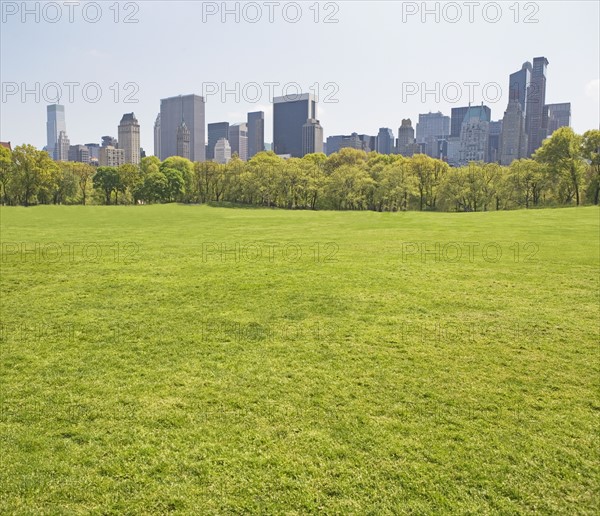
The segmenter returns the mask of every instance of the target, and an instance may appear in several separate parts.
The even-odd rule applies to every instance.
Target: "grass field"
[[[166,205],[158,206],[1,208],[1,317],[0,514],[266,513],[390,514],[497,513],[594,514],[599,507],[599,209],[593,208],[460,214],[343,212],[301,212]]]

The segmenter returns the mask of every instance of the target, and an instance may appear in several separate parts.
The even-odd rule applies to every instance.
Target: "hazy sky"
[[[134,111],[141,125],[142,145],[148,154],[153,154],[153,126],[162,98],[182,94],[219,92],[207,95],[206,122],[245,122],[247,111],[266,111],[265,139],[272,142],[272,112],[269,94],[295,93],[296,88],[321,93],[317,112],[326,136],[354,132],[376,134],[379,127],[391,127],[395,134],[403,118],[411,118],[415,126],[419,113],[439,110],[449,115],[451,108],[468,104],[470,90],[476,105],[484,101],[491,107],[493,121],[502,118],[507,103],[508,75],[538,55],[549,59],[546,103],[572,102],[572,125],[577,132],[599,127],[599,16],[599,2],[391,2],[193,2],[29,2],[30,13],[23,20],[22,3],[2,1],[0,68],[2,91],[0,139],[16,145],[27,142],[41,148],[46,144],[46,106],[56,95],[55,82],[61,86],[66,113],[67,132],[72,144],[98,142],[103,134],[117,136],[117,126],[123,113]],[[80,83],[71,87],[74,98],[70,99],[68,83]],[[231,11],[223,21],[223,5]],[[223,99],[221,94],[226,88],[230,93]],[[430,11],[423,20],[424,6]],[[22,98],[24,88],[32,92]]]

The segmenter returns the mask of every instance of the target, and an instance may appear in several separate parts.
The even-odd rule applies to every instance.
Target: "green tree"
[[[582,137],[578,135],[569,127],[561,127],[553,133],[551,137],[545,140],[533,156],[534,160],[547,166],[553,180],[553,184],[558,193],[561,202],[569,204],[575,198],[576,205],[580,206],[580,189],[584,167],[582,159]]]
[[[586,191],[588,199],[596,205],[599,205],[600,189],[600,130],[590,130],[583,133],[582,152],[583,158],[589,162],[587,177],[587,187]]]
[[[115,205],[117,201],[118,192],[122,187],[117,167],[99,167],[96,172],[93,178],[93,182],[94,188],[100,190],[104,193],[106,205],[110,205],[112,194],[114,191],[116,195],[115,200]]]
[[[10,203],[8,195],[8,186],[13,174],[13,166],[11,152],[7,147],[0,146],[0,202],[3,204]]]
[[[35,200],[38,193],[43,189],[48,190],[56,179],[58,172],[58,165],[50,157],[47,152],[38,150],[31,145],[27,145],[17,146],[12,153],[14,187],[17,195],[25,206],[29,206],[31,202]]]

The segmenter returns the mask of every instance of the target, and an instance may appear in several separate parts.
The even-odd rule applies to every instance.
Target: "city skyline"
[[[224,103],[221,94],[237,83],[263,85],[270,82],[298,83],[301,91],[319,91],[319,118],[326,136],[338,134],[376,134],[379,127],[389,127],[396,131],[402,119],[411,118],[414,127],[420,113],[441,111],[448,116],[452,107],[468,105],[467,88],[454,104],[430,95],[423,101],[419,92],[402,101],[402,82],[425,84],[425,88],[476,81],[482,84],[498,83],[503,90],[495,103],[486,103],[480,87],[475,88],[473,104],[484,102],[492,108],[494,120],[501,119],[509,101],[507,76],[536,55],[549,57],[547,103],[572,102],[572,126],[578,133],[598,126],[598,37],[594,22],[598,19],[598,4],[572,2],[568,5],[541,1],[536,23],[513,22],[507,9],[499,23],[487,23],[479,18],[473,23],[437,23],[430,17],[425,25],[416,17],[403,22],[400,3],[371,4],[367,7],[359,2],[340,2],[336,24],[314,23],[306,15],[297,25],[278,20],[273,23],[222,23],[212,18],[203,23],[200,2],[186,2],[179,29],[162,24],[169,7],[163,2],[141,2],[137,24],[116,24],[105,17],[98,23],[21,23],[10,18],[3,26],[0,70],[4,82],[30,85],[77,81],[82,85],[96,81],[102,88],[102,98],[94,104],[81,99],[81,86],[71,103],[65,87],[62,100],[69,114],[67,133],[72,142],[98,141],[98,136],[112,129],[124,113],[134,111],[142,128],[141,147],[153,152],[153,128],[161,98],[191,93],[202,95],[202,84],[218,84],[220,92],[209,96],[206,105],[206,121],[245,122],[247,112],[264,111],[266,142],[272,142],[272,110],[265,85],[257,102],[236,101],[230,94]],[[45,144],[45,129],[24,122],[42,117],[46,102],[29,97],[22,103],[19,94],[8,97],[3,104],[0,139],[18,144],[31,143],[40,148]],[[201,70],[188,65],[190,56],[218,37],[224,42],[220,56],[204,55]],[[359,31],[363,38],[354,51],[332,55],[321,52],[333,39],[348,45]],[[585,38],[574,38],[567,47],[555,36],[566,23],[576,25]],[[400,30],[403,38],[419,44],[419,52],[402,51],[399,59],[392,47]],[[67,49],[63,60],[39,60],[39,40],[45,40],[47,52]],[[286,50],[299,44],[313,57],[309,63],[299,65]],[[222,67],[223,59],[247,54],[257,56],[254,60],[237,59],[234,67]],[[359,73],[361,65],[386,72],[384,81],[374,73]],[[172,73],[162,73],[152,63],[168,63]],[[242,48],[230,41],[233,34],[246,41]],[[64,45],[64,41],[79,38],[83,43],[75,47]],[[71,64],[82,60],[91,65],[82,71]],[[8,52],[8,42],[19,47],[19,54]],[[281,86],[274,88],[273,96],[282,95]],[[110,72],[101,64],[111,60]],[[149,36],[161,32],[161,39]],[[29,61],[37,66],[22,66]],[[246,97],[254,95],[248,88]]]

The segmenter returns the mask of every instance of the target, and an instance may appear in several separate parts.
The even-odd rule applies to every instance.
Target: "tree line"
[[[447,163],[421,154],[408,157],[344,148],[328,157],[323,154],[310,154],[300,158],[283,159],[270,152],[261,152],[245,163],[236,156],[226,165],[209,162],[193,162],[181,157],[170,157],[161,162],[157,157],[144,157],[139,165],[125,164],[118,167],[95,167],[80,162],[54,162],[48,154],[29,145],[17,146],[12,152],[0,146],[0,202],[5,205],[66,204],[140,204],[176,202],[185,203],[229,203],[290,209],[313,209],[394,211],[415,210],[461,211],[479,211],[590,204],[598,205],[600,194],[600,131],[595,129],[579,135],[564,126],[553,133],[531,159],[516,160],[507,168],[495,163],[474,162],[459,168],[450,168]]]

